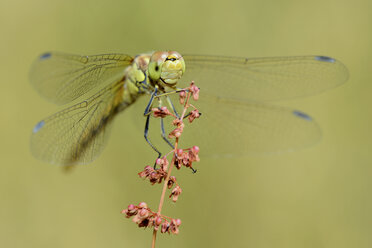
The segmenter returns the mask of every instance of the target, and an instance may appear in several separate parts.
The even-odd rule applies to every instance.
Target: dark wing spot
[[[40,122],[36,124],[33,130],[33,133],[37,133],[45,124],[45,122],[44,121],[40,121]]]
[[[297,110],[294,110],[293,113],[294,115],[308,121],[312,121],[312,118],[308,115],[304,113]]]
[[[315,59],[319,61],[333,63],[335,62],[335,59],[331,58],[332,57],[322,56],[315,56]]]
[[[47,59],[51,57],[51,53],[49,52],[42,54],[40,57],[41,60]]]

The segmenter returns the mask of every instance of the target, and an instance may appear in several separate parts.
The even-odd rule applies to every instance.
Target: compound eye
[[[159,66],[158,62],[154,61],[152,63],[151,61],[148,68],[149,76],[151,79],[156,81],[160,79],[161,74],[160,65]]]

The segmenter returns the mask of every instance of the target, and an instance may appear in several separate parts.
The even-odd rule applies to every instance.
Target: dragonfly
[[[254,153],[269,153],[294,150],[309,146],[317,142],[321,137],[321,130],[315,120],[305,113],[295,109],[284,107],[272,102],[312,95],[343,84],[348,78],[348,70],[339,60],[325,56],[307,56],[252,58],[196,55],[183,55],[174,51],[157,51],[133,56],[117,53],[86,56],[57,52],[47,52],[38,57],[32,65],[30,72],[30,82],[41,96],[54,103],[61,105],[70,103],[72,105],[38,122],[33,129],[31,137],[31,152],[36,158],[52,164],[65,165],[86,164],[91,162],[100,155],[107,141],[112,123],[116,116],[141,99],[146,99],[146,103],[141,107],[148,110],[154,98],[167,98],[169,104],[173,101],[168,97],[178,94],[166,94],[188,85],[193,79],[201,90],[197,105],[202,117],[196,122],[198,126],[182,137],[187,142],[197,143],[206,156],[236,156]],[[147,134],[150,115],[146,112],[145,137],[151,145]]]

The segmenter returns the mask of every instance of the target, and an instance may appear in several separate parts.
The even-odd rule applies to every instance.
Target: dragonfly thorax
[[[161,88],[168,87],[174,87],[185,72],[185,63],[183,57],[177,52],[172,51],[168,52],[163,52],[154,52],[151,57],[148,68],[148,73],[151,83],[155,85],[161,86]]]

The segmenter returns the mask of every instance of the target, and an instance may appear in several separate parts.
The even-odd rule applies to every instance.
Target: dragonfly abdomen
[[[88,161],[92,160],[92,155],[91,150],[93,145],[94,149],[101,150],[99,146],[106,145],[101,143],[95,144],[95,140],[100,140],[99,137],[104,136],[105,132],[108,132],[108,127],[111,123],[117,114],[123,111],[128,107],[134,103],[141,94],[136,91],[130,90],[131,86],[128,85],[132,84],[124,77],[122,81],[117,83],[113,88],[115,92],[115,96],[112,100],[111,104],[107,104],[106,110],[102,111],[98,109],[100,105],[96,105],[95,109],[93,109],[90,111],[103,113],[97,120],[95,125],[91,125],[87,130],[82,133],[78,141],[74,147],[74,151],[72,152],[70,157],[68,161],[65,161],[65,164],[75,164],[81,161]]]
[[[65,161],[65,165],[73,164],[78,163],[76,162],[87,160],[85,159],[92,160],[84,157],[90,156],[88,151],[90,147],[95,145],[94,143],[100,135],[104,135],[104,133],[108,131],[107,127],[112,121],[119,111],[119,104],[113,108],[111,110],[108,114],[104,116],[99,120],[97,124],[84,132],[82,134],[78,143],[76,144],[75,149],[71,154],[69,161]],[[105,144],[98,144],[99,146]]]

